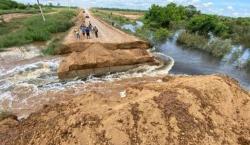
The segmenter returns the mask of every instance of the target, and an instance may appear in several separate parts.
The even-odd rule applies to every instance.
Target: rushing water
[[[143,26],[143,23],[140,21],[136,21],[136,23],[134,24],[126,24],[120,27],[123,29],[128,30],[134,33],[135,33],[137,29]]]
[[[12,48],[7,50],[9,51],[0,52],[0,109],[7,110],[15,113],[20,116],[27,115],[37,108],[41,108],[45,104],[49,103],[52,101],[56,102],[65,98],[67,98],[67,94],[72,97],[72,96],[81,94],[86,91],[86,86],[90,84],[117,80],[134,77],[153,76],[164,74],[167,74],[173,65],[173,60],[170,65],[163,64],[160,66],[152,66],[144,65],[140,67],[124,72],[102,75],[104,76],[98,77],[91,76],[86,79],[76,79],[68,81],[63,81],[59,80],[57,75],[57,71],[61,57],[47,57],[41,56],[40,49],[36,46],[31,45],[20,48]],[[161,57],[161,59],[167,59],[166,62],[170,59],[164,55],[154,54]]]

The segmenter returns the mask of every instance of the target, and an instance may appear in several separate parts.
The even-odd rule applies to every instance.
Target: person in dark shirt
[[[88,26],[85,30],[87,37],[87,39],[90,39],[90,28]]]
[[[93,30],[95,34],[96,38],[98,38],[98,29],[95,25],[93,29]]]

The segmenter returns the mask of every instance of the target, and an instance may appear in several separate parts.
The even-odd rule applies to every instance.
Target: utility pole
[[[68,0],[68,9],[70,10],[71,9],[71,5],[72,1],[70,0]]]
[[[46,21],[45,17],[44,16],[42,8],[40,4],[39,0],[37,0],[37,1],[40,11],[41,14],[44,22]]]

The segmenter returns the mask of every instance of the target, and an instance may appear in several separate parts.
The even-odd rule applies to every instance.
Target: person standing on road
[[[83,23],[80,28],[82,33],[83,37],[85,37],[86,29],[86,27]]]
[[[93,29],[93,30],[95,34],[96,38],[98,38],[98,29],[95,25]]]
[[[88,26],[90,30],[91,32],[92,30],[92,25],[90,21],[89,22],[89,26]]]
[[[86,31],[87,39],[90,39],[90,28],[88,27],[84,30]]]
[[[80,33],[78,29],[74,29],[74,33],[75,33],[77,39],[80,39]]]

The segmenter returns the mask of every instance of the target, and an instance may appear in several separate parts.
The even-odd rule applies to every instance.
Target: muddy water
[[[181,30],[176,32],[174,36],[166,41],[166,42],[157,46],[155,51],[163,54],[170,57],[174,59],[174,66],[169,73],[176,74],[196,75],[215,74],[225,74],[239,81],[242,86],[246,89],[250,90],[250,73],[241,68],[247,61],[250,57],[250,48],[244,48],[241,46],[233,46],[233,50],[222,59],[219,59],[201,51],[192,50],[188,49],[178,46],[176,42],[179,35],[184,30]],[[134,32],[144,24],[140,21],[139,24],[134,25],[130,24],[123,25],[122,28]],[[216,39],[212,34],[210,40]],[[237,55],[236,59],[234,54],[238,54]]]
[[[250,53],[249,49],[244,49],[240,46],[235,46],[234,50],[233,51],[237,49],[242,49],[242,52],[238,58],[232,62],[232,52],[222,59],[218,59],[206,53],[199,51],[192,50],[186,49],[176,44],[176,40],[178,36],[177,32],[176,35],[172,38],[165,42],[164,44],[160,45],[157,51],[169,56],[173,58],[175,62],[175,64],[170,73],[177,74],[199,75],[210,74],[225,74],[239,81],[243,87],[250,90],[250,73],[247,73],[244,69],[240,69],[239,66],[240,65],[246,62],[246,61],[249,57]]]
[[[149,66],[145,65],[135,69],[130,70],[126,72],[110,74],[107,74],[101,77],[97,77],[91,76],[88,78],[83,80],[81,79],[76,79],[69,81],[59,81],[57,74],[57,70],[61,57],[46,57],[41,55],[41,50],[44,46],[36,45],[30,45],[20,48],[11,48],[7,50],[9,51],[0,52],[1,63],[0,68],[0,109],[10,111],[16,114],[21,118],[26,116],[40,108],[45,104],[59,102],[72,97],[89,91],[86,88],[87,86],[102,82],[118,80],[134,77],[153,76],[163,74],[167,74],[173,65],[173,63],[170,65],[163,64],[160,66]],[[163,55],[159,56],[167,61],[170,59]]]

